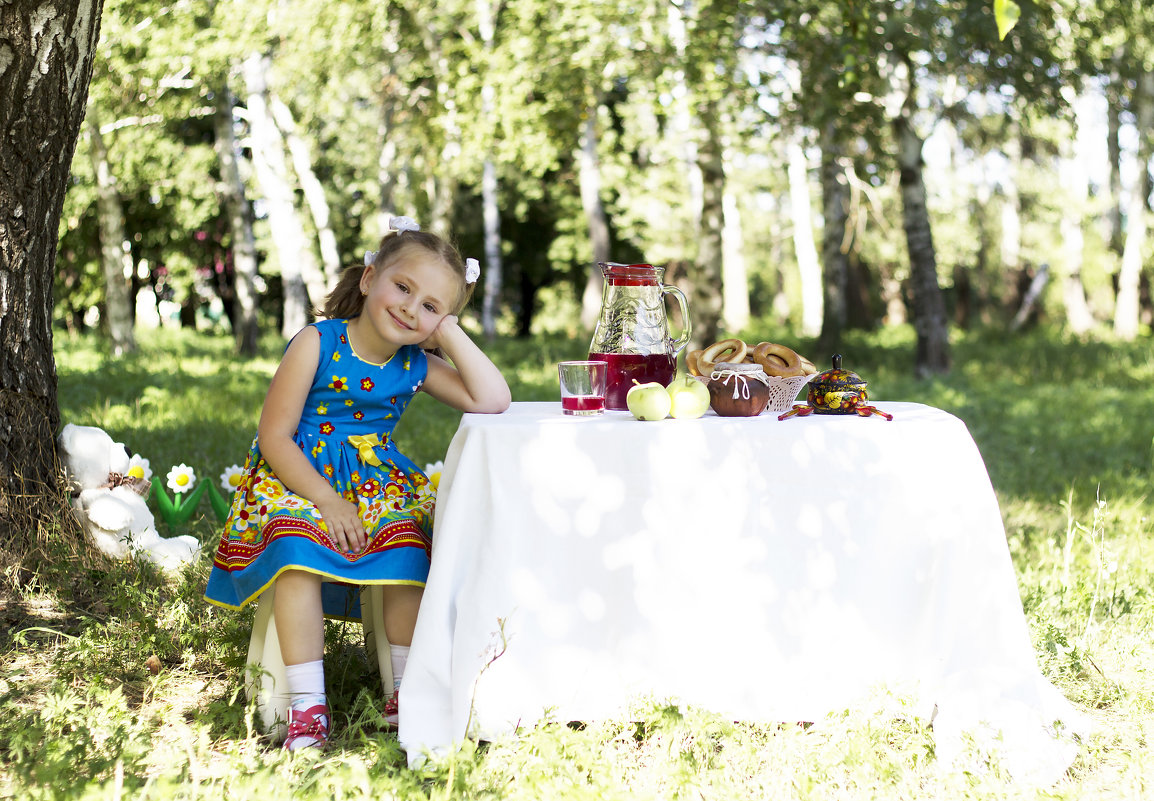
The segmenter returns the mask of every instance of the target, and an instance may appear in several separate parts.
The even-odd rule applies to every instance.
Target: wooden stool
[[[288,696],[286,675],[276,630],[274,611],[275,584],[263,592],[259,600],[251,633],[246,667],[245,686],[247,700],[255,702],[260,720],[265,732],[271,735],[275,741],[282,741],[287,734]],[[383,694],[387,697],[393,693],[393,680],[389,644],[385,635],[383,619],[383,591],[381,586],[368,585],[360,587],[361,615],[366,649],[370,656],[376,654]]]

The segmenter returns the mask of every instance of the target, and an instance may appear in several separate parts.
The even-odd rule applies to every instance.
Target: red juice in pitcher
[[[634,380],[640,383],[656,382],[666,386],[673,380],[676,370],[675,356],[671,354],[645,354],[589,353],[589,360],[603,360],[608,364],[606,387],[605,408],[612,410],[627,410],[626,396],[630,388],[634,387]]]

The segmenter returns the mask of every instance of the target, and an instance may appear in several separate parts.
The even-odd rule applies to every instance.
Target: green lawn
[[[250,616],[213,609],[200,600],[210,556],[171,578],[130,563],[103,572],[67,562],[10,593],[0,615],[0,796],[19,798],[229,798],[499,798],[871,799],[876,798],[1138,798],[1154,796],[1154,760],[1147,742],[1154,721],[1151,480],[1154,462],[1154,352],[1148,339],[1134,344],[1067,341],[1040,333],[959,335],[954,344],[954,368],[948,378],[914,381],[910,330],[851,336],[844,346],[845,365],[868,379],[871,399],[928,402],[963,418],[981,449],[1000,502],[1035,647],[1044,673],[1098,724],[1065,780],[1043,791],[1015,785],[994,761],[973,772],[942,772],[925,721],[888,707],[851,709],[813,726],[733,724],[706,713],[641,699],[628,720],[540,728],[517,739],[471,746],[451,760],[411,772],[393,736],[376,730],[380,702],[353,628],[329,624],[326,663],[337,718],[334,745],[324,754],[287,755],[262,740],[240,690]],[[93,339],[58,339],[59,398],[64,422],[102,426],[161,472],[182,461],[209,479],[245,456],[282,343],[269,339],[257,360],[237,361],[227,339],[160,331],[142,338],[141,353],[115,361]],[[555,398],[555,361],[584,354],[585,341],[540,338],[528,341],[500,340],[486,347],[509,377],[515,401]],[[396,432],[398,443],[419,465],[442,458],[460,416],[421,396]],[[216,529],[206,502],[188,530],[211,546]],[[154,675],[146,663],[155,654],[161,669]],[[807,352],[823,368],[826,356]]]

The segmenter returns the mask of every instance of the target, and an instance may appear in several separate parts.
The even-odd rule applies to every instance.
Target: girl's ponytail
[[[342,273],[337,284],[327,296],[322,306],[315,308],[314,312],[317,316],[333,319],[349,319],[357,316],[361,313],[365,299],[360,288],[360,282],[365,269],[365,265],[348,266]]]

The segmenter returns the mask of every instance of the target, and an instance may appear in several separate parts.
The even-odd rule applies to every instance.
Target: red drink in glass
[[[613,410],[627,410],[626,396],[630,388],[634,387],[634,380],[640,383],[656,382],[666,386],[673,380],[676,370],[675,357],[671,354],[616,354],[590,353],[589,359],[605,361],[608,365],[605,400],[605,408]]]
[[[607,375],[607,365],[604,361],[590,360],[588,361],[566,361],[558,363],[558,375],[562,409],[564,414],[582,416],[600,415],[604,409],[605,384]]]
[[[595,412],[604,410],[604,396],[571,396],[569,397],[562,397],[561,402],[564,411],[572,413]]]

